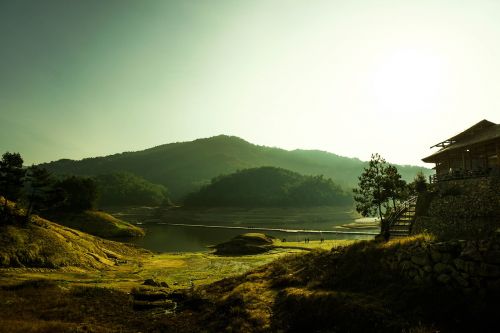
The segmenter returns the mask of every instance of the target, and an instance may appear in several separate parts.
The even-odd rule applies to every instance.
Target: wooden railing
[[[430,183],[436,183],[442,181],[455,180],[472,178],[485,177],[489,176],[492,170],[491,168],[487,169],[465,170],[459,169],[453,170],[449,173],[441,174],[439,175],[435,174],[430,176],[429,179]]]
[[[388,218],[383,220],[381,224],[381,233],[384,238],[389,239],[390,237],[390,233],[391,227],[393,227],[400,218],[404,217],[411,218],[414,216],[414,212],[410,212],[410,207],[416,205],[417,200],[418,196],[412,196],[407,200],[399,205],[395,211],[390,214]],[[408,230],[411,231],[411,223]]]

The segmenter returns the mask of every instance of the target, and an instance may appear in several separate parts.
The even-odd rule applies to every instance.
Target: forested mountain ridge
[[[322,176],[304,176],[292,171],[274,167],[258,167],[239,171],[235,173],[214,178],[209,185],[203,186],[199,191],[189,194],[184,201],[185,206],[216,207],[267,207],[306,206],[327,206],[348,204],[352,202],[352,196],[336,184]]]
[[[118,172],[129,172],[137,175],[153,183],[160,184],[166,186],[174,199],[196,190],[218,175],[232,173],[238,170],[266,166],[272,166],[286,169],[306,175],[323,175],[331,179],[336,183],[346,188],[354,187],[357,182],[357,177],[367,163],[355,158],[349,158],[326,152],[314,150],[296,150],[290,151],[282,149],[256,145],[234,136],[219,135],[214,137],[185,142],[166,144],[140,151],[132,152],[126,152],[102,157],[86,158],[78,161],[66,159],[41,164],[49,170],[58,174],[95,175]],[[425,174],[430,174],[430,170],[422,167],[397,165],[398,169],[405,180],[411,180],[420,169]]]

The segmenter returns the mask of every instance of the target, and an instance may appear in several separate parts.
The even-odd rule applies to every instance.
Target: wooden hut
[[[437,147],[442,148],[430,156],[421,159],[425,162],[430,163],[435,163],[436,174],[431,181],[438,181],[476,177],[482,177],[494,175],[500,175],[500,124],[496,124],[487,120],[482,120],[473,126],[458,134],[431,147],[432,148]]]

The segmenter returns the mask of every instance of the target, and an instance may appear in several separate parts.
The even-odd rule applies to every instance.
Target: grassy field
[[[16,283],[33,279],[47,279],[72,285],[72,284],[112,288],[127,291],[150,278],[165,282],[172,288],[178,289],[207,284],[225,278],[238,275],[257,267],[291,254],[301,253],[308,250],[319,248],[327,250],[336,247],[350,244],[354,242],[345,240],[336,241],[332,240],[323,242],[315,241],[306,244],[302,242],[289,242],[283,243],[278,239],[275,243],[275,249],[265,254],[237,256],[219,256],[206,252],[191,252],[174,254],[170,253],[143,255],[114,266],[98,271],[85,270],[71,267],[60,269],[28,268],[12,268],[0,269],[0,285]]]
[[[165,316],[164,311],[135,311],[131,305],[131,291],[140,287],[147,278],[168,283],[170,292],[177,290],[183,293],[191,289],[195,294],[216,281],[236,279],[248,272],[295,255],[308,252],[316,248],[328,249],[353,243],[355,241],[332,241],[303,243],[275,241],[275,248],[268,253],[256,255],[234,256],[217,256],[210,252],[147,254],[130,256],[116,265],[96,270],[86,268],[64,267],[56,269],[40,268],[0,268],[0,332],[135,332],[139,331],[156,332],[193,332],[200,328],[197,323],[203,316],[191,317],[189,310],[178,317]]]

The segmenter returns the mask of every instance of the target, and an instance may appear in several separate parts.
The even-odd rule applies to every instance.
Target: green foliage
[[[412,193],[421,193],[427,191],[427,179],[423,173],[424,172],[419,171],[416,175],[413,180],[414,181],[409,184],[409,188]]]
[[[358,187],[352,190],[355,194],[354,199],[356,203],[356,210],[364,216],[377,215],[383,220],[383,211],[389,210],[389,201],[391,201],[394,211],[396,208],[396,203],[407,199],[409,195],[408,186],[399,173],[396,167],[388,164],[379,154],[372,154],[368,167],[364,169],[359,179]]]
[[[44,168],[39,166],[32,166],[27,170],[26,177],[27,195],[28,207],[26,213],[27,217],[34,211],[39,211],[44,209],[51,208],[54,203],[55,197],[55,190],[54,188],[55,180],[51,173]]]
[[[259,168],[247,169],[235,173],[214,178],[209,185],[203,187],[197,192],[192,193],[186,197],[184,202],[188,206],[237,206],[241,207],[250,206],[276,206],[313,206],[343,204],[350,202],[349,196],[337,185],[330,179],[326,179],[321,176],[304,176],[288,170],[272,167],[263,167]]]
[[[385,170],[385,174],[384,189],[388,198],[392,201],[393,209],[396,210],[396,202],[398,201],[400,202],[406,200],[409,196],[409,192],[407,184],[402,178],[398,171],[396,167],[392,165],[388,165]]]
[[[45,165],[49,170],[57,174],[71,174],[88,176],[126,171],[141,177],[153,183],[166,186],[174,199],[180,198],[191,192],[199,189],[201,185],[205,184],[218,175],[232,173],[238,170],[266,166],[279,167],[303,174],[323,174],[344,188],[350,188],[356,185],[357,177],[368,163],[352,158],[348,158],[321,151],[296,150],[292,151],[255,145],[236,137],[222,136],[215,137],[187,142],[168,144],[137,152],[127,152],[103,157],[89,158],[78,161],[65,159],[49,163]],[[425,174],[430,174],[432,170],[410,166],[398,166],[399,171],[403,178],[410,181],[418,170],[424,170]]]
[[[0,161],[0,195],[9,200],[13,201],[17,201],[21,195],[23,184],[23,180],[25,173],[23,169],[23,159],[19,153],[13,153],[7,152],[2,155],[2,159]]]
[[[385,188],[389,183],[386,177],[387,162],[378,154],[373,154],[367,168],[364,168],[363,172],[359,178],[359,182],[358,187],[353,190],[355,194],[354,199],[356,203],[356,210],[364,216],[366,216],[378,214],[381,219],[383,218],[382,211],[382,205],[388,201],[389,197],[389,193]]]
[[[99,192],[99,206],[113,206],[140,205],[157,206],[169,201],[167,189],[161,185],[153,184],[140,177],[130,173],[124,172],[108,174],[99,175],[95,177]]]
[[[62,204],[63,207],[69,210],[78,211],[88,210],[94,208],[98,197],[98,191],[96,182],[91,178],[71,176],[57,182],[55,186],[62,190],[64,194],[64,200]]]

